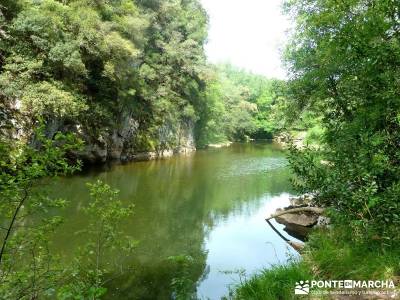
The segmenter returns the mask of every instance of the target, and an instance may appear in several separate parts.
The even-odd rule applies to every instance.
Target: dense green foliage
[[[118,246],[118,259],[113,260],[113,267],[122,270],[122,262],[125,258],[124,253],[128,254],[132,251],[134,244],[130,238],[126,238],[119,229],[121,221],[131,214],[131,208],[125,208],[117,198],[117,192],[100,182],[90,186],[90,192],[93,199],[86,209],[90,221],[87,229],[82,228],[90,237],[86,244],[81,245],[82,250],[71,262],[53,254],[51,241],[63,220],[55,212],[68,204],[66,200],[52,197],[44,188],[48,180],[54,180],[56,176],[70,174],[80,168],[80,163],[67,158],[72,149],[77,151],[82,143],[72,135],[64,135],[57,133],[53,141],[46,139],[42,133],[44,126],[35,131],[37,145],[33,148],[24,142],[19,143],[2,138],[0,142],[1,151],[0,196],[0,291],[1,299],[41,299],[45,297],[54,297],[58,292],[58,299],[97,299],[107,292],[104,278],[110,270],[104,258]]]
[[[57,216],[57,209],[65,206],[67,201],[53,198],[42,190],[44,185],[56,176],[68,174],[79,169],[81,164],[73,159],[88,144],[101,144],[128,122],[133,122],[128,127],[136,132],[126,142],[133,151],[143,151],[173,148],[179,143],[179,131],[196,127],[199,146],[229,140],[243,140],[261,133],[259,137],[270,137],[275,128],[271,124],[269,111],[278,97],[274,87],[283,85],[226,65],[216,67],[206,65],[203,46],[207,33],[207,16],[197,0],[138,1],[126,0],[109,1],[5,0],[0,3],[0,164],[1,169],[0,186],[1,243],[0,266],[0,295],[6,299],[55,297],[62,299],[95,299],[107,294],[107,282],[114,276],[123,276],[123,249],[130,253],[134,245],[131,239],[123,237],[118,225],[131,214],[131,208],[123,207],[114,189],[100,183],[89,186],[93,200],[85,209],[88,216],[88,227],[81,230],[89,237],[86,244],[82,244],[73,261],[65,262],[63,257],[55,257],[50,250],[52,237],[62,220]],[[169,258],[169,275],[173,280],[164,284],[182,299],[193,292],[196,283],[187,274],[193,263],[190,256],[180,255]],[[114,253],[118,247],[118,259],[105,259]],[[121,274],[109,274],[115,270],[121,270]]]
[[[314,232],[311,236],[307,244],[303,256],[310,270],[313,270],[314,276],[318,278],[328,279],[332,278],[346,280],[346,278],[355,278],[359,280],[394,280],[400,273],[400,249],[395,245],[390,247],[382,245],[379,234],[370,238],[365,238],[364,232],[360,231],[351,230],[345,225],[338,225],[333,229],[325,229]]]
[[[58,1],[54,0],[32,1],[5,1],[0,7],[0,17],[2,21],[0,45],[0,98],[2,106],[9,111],[18,108],[20,124],[27,129],[31,128],[31,121],[41,116],[49,126],[47,134],[50,138],[57,130],[77,132],[88,143],[102,143],[129,120],[135,120],[130,126],[135,132],[125,143],[135,151],[174,148],[180,142],[179,135],[182,130],[196,127],[198,146],[229,140],[244,140],[250,137],[270,138],[278,127],[271,118],[274,106],[277,115],[278,103],[283,94],[283,82],[272,80],[237,69],[229,65],[210,66],[206,65],[203,46],[207,35],[207,15],[197,0],[172,1],[138,1],[124,0],[108,2],[82,1]]]
[[[93,201],[86,209],[91,220],[86,232],[92,237],[77,255],[76,261],[66,266],[49,252],[50,236],[62,220],[52,215],[53,210],[65,206],[65,200],[52,198],[36,189],[43,184],[42,178],[68,174],[80,168],[80,163],[72,158],[83,147],[76,135],[98,144],[128,121],[135,132],[126,143],[136,151],[175,148],[179,143],[181,130],[196,128],[197,146],[234,140],[248,140],[252,138],[269,138],[281,130],[308,131],[305,141],[314,146],[299,150],[292,146],[289,159],[295,175],[294,184],[300,193],[311,192],[319,204],[333,208],[334,230],[312,235],[305,253],[305,262],[276,267],[246,281],[235,293],[236,299],[289,299],[292,295],[293,282],[312,273],[325,278],[353,276],[366,279],[370,276],[385,278],[399,273],[398,255],[400,216],[400,92],[399,88],[400,40],[400,15],[397,2],[366,0],[287,0],[286,11],[294,18],[296,29],[284,55],[291,75],[288,83],[265,78],[227,65],[207,66],[203,48],[207,34],[207,17],[198,0],[117,0],[113,1],[77,0],[3,0],[0,4],[0,211],[1,218],[0,294],[6,298],[38,298],[45,294],[57,294],[61,298],[98,298],[106,293],[106,275],[110,268],[101,258],[119,248],[130,252],[135,244],[129,239],[123,239],[117,225],[132,212],[116,199],[117,191],[100,183],[91,186]],[[195,284],[186,271],[191,265],[191,256],[172,256],[169,260],[180,268],[171,285],[177,298],[191,293]],[[362,267],[354,269],[354,260]],[[339,223],[347,224],[345,232]]]
[[[31,120],[41,116],[49,123],[57,121],[58,129],[71,130],[78,126],[78,131],[97,139],[112,128],[118,127],[122,118],[127,115],[137,120],[138,133],[132,142],[134,146],[150,147],[152,141],[161,144],[175,143],[174,137],[159,138],[166,127],[173,133],[179,130],[182,123],[192,123],[198,119],[196,111],[201,102],[200,93],[204,88],[204,76],[205,60],[203,46],[206,35],[206,15],[197,0],[173,1],[132,1],[128,0],[114,1],[58,1],[54,0],[32,1],[4,1],[0,7],[2,24],[2,37],[0,41],[0,98],[4,106],[21,108],[21,112]]]
[[[210,72],[210,77],[207,82],[205,97],[206,102],[200,116],[199,124],[198,141],[199,145],[228,141],[247,140],[250,138],[272,138],[273,134],[284,127],[284,122],[280,122],[281,116],[279,112],[282,105],[284,105],[285,85],[283,81],[273,79],[269,79],[234,67],[228,64],[215,65]]]
[[[333,1],[322,1],[295,0],[287,2],[287,10],[295,19],[297,26],[294,36],[287,50],[287,63],[291,73],[290,88],[293,104],[298,112],[307,110],[321,117],[320,125],[324,133],[319,149],[307,149],[302,153],[294,151],[291,156],[291,164],[297,176],[295,185],[302,192],[313,192],[317,194],[320,203],[334,207],[348,217],[353,224],[365,229],[374,229],[385,238],[399,239],[398,230],[400,223],[400,208],[398,198],[400,194],[400,158],[398,148],[400,141],[400,93],[398,87],[400,52],[398,4],[392,1],[373,1],[355,0],[341,2]]]
[[[11,143],[3,137],[0,141],[1,155],[0,164],[1,168],[0,179],[0,213],[1,219],[0,226],[0,294],[3,299],[16,299],[20,298],[27,299],[37,298],[43,291],[44,287],[49,288],[57,284],[59,269],[58,261],[49,251],[49,241],[54,231],[61,222],[60,218],[49,213],[51,210],[66,206],[66,202],[61,199],[55,199],[38,189],[44,184],[39,180],[46,175],[52,177],[69,174],[79,168],[79,163],[73,163],[66,158],[66,154],[73,148],[77,147],[79,143],[72,135],[66,136],[57,133],[54,141],[45,139],[42,133],[36,131],[37,140],[40,144],[33,148],[23,143]]]
[[[400,158],[398,149],[400,142],[400,92],[398,86],[400,54],[399,17],[398,3],[394,1],[367,1],[361,0],[337,1],[287,0],[285,9],[294,18],[296,29],[286,51],[286,62],[291,73],[285,110],[292,129],[309,129],[305,141],[317,144],[300,150],[292,147],[289,158],[291,167],[295,174],[294,184],[300,193],[309,192],[316,194],[316,203],[331,207],[332,227],[312,233],[302,255],[303,259],[298,263],[274,267],[257,274],[237,287],[234,293],[234,299],[292,299],[291,287],[286,287],[285,280],[298,273],[309,274],[308,277],[296,277],[292,280],[317,279],[322,280],[351,278],[363,280],[393,279],[400,274],[399,254],[399,242],[400,208],[398,199],[400,194]],[[279,277],[282,283],[277,289],[272,283]]]

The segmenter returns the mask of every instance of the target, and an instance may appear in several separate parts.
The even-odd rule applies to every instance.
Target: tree
[[[67,270],[64,274],[67,283],[58,288],[58,298],[63,299],[99,299],[107,293],[106,284],[116,276],[116,273],[111,276],[110,272],[114,270],[119,270],[122,276],[127,268],[124,266],[127,255],[131,254],[136,244],[133,239],[124,235],[120,228],[122,221],[132,215],[133,211],[133,205],[125,207],[117,197],[119,192],[100,181],[98,181],[92,184],[88,184],[92,201],[85,207],[85,211],[89,220],[88,227],[78,232],[88,237],[87,244],[81,245],[80,249],[71,265],[67,266]]]
[[[142,2],[141,4],[151,17],[151,22],[149,28],[149,39],[144,49],[144,57],[139,69],[141,79],[141,87],[138,91],[138,97],[144,104],[141,118],[143,122],[140,128],[144,135],[153,142],[155,148],[173,148],[178,142],[178,133],[181,127],[192,127],[198,119],[199,109],[203,104],[202,93],[205,87],[205,56],[203,46],[207,37],[206,22],[206,13],[197,0],[186,0],[184,1],[166,1]]]
[[[174,148],[179,142],[181,128],[192,128],[198,119],[198,111],[203,102],[205,59],[203,46],[206,38],[206,14],[197,0],[173,1],[133,1],[129,0],[100,2],[86,1],[58,1],[54,0],[36,1],[18,1],[5,1],[1,9],[0,19],[5,21],[0,30],[8,37],[0,39],[0,95],[11,106],[18,107],[26,122],[23,126],[28,136],[32,127],[30,121],[42,116],[47,126],[46,134],[51,138],[55,131],[73,131],[89,144],[110,144],[114,133],[124,126],[126,119],[135,120],[130,133],[124,142],[127,149],[150,150],[157,148]]]
[[[65,135],[57,134],[54,140],[46,140],[41,132],[37,129],[36,133],[37,147],[33,148],[23,143],[19,143],[2,136],[0,142],[1,155],[0,160],[0,215],[2,216],[0,242],[0,293],[5,299],[28,298],[35,299],[41,294],[57,284],[60,272],[56,258],[49,252],[49,242],[51,235],[60,223],[60,217],[48,215],[50,209],[62,207],[67,203],[61,199],[52,199],[41,189],[43,184],[42,178],[69,174],[79,168],[79,162],[70,162],[67,155],[70,151],[78,148],[80,144],[72,135]]]
[[[237,68],[228,64],[211,66],[208,74],[206,90],[204,97],[206,99],[204,107],[200,111],[200,119],[198,124],[198,139],[200,145],[223,142],[227,140],[235,141],[246,140],[250,138],[271,138],[281,127],[277,125],[282,119],[277,108],[283,104],[285,100],[283,90],[284,83],[278,80],[265,78],[264,76],[254,74]]]
[[[324,204],[333,206],[354,220],[350,223],[369,229],[374,228],[385,235],[395,238],[399,238],[397,229],[400,221],[398,197],[400,193],[400,170],[398,145],[400,141],[399,119],[400,101],[397,79],[399,75],[399,14],[398,5],[392,1],[372,1],[356,0],[340,2],[330,1],[293,0],[286,3],[287,12],[294,17],[297,25],[295,33],[288,47],[286,60],[291,71],[290,90],[293,96],[292,107],[296,107],[298,112],[308,110],[321,117],[324,134],[320,150],[309,149],[303,153],[295,151],[291,158],[293,168],[297,176],[297,187],[302,191],[309,191],[317,193],[319,201]]]

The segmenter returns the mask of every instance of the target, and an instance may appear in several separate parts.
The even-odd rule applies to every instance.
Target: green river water
[[[55,238],[55,246],[62,255],[69,257],[85,237],[73,233],[85,226],[85,219],[81,208],[90,200],[85,183],[100,179],[120,190],[120,198],[129,203],[135,203],[134,215],[124,224],[124,231],[140,242],[134,254],[125,263],[132,267],[131,271],[109,282],[110,299],[171,299],[176,295],[172,283],[174,278],[180,278],[186,282],[192,282],[196,289],[197,297],[201,299],[218,299],[229,292],[229,286],[239,282],[239,275],[233,271],[243,270],[248,275],[268,265],[286,261],[288,253],[294,254],[267,224],[263,219],[277,208],[288,204],[291,192],[289,180],[289,172],[284,152],[276,145],[269,143],[246,143],[220,149],[200,150],[188,156],[175,156],[169,159],[108,166],[101,169],[93,169],[76,176],[59,179],[53,188],[53,192],[72,202],[64,212],[65,221]],[[184,255],[190,257],[184,268],[168,257]]]

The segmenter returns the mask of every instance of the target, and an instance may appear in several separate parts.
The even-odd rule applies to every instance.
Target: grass
[[[263,299],[274,300],[286,300],[295,299],[294,291],[295,283],[298,281],[308,279],[312,277],[311,273],[306,265],[301,261],[292,261],[286,265],[274,265],[271,269],[266,269],[246,280],[236,287],[232,292],[231,298],[241,300],[259,300]]]
[[[314,232],[311,236],[304,254],[304,257],[308,265],[313,269],[316,276],[322,278],[344,280],[348,279],[367,280],[390,280],[400,275],[400,249],[399,245],[384,246],[384,241],[378,237],[376,240],[372,239],[356,239],[354,233],[347,228],[341,227],[334,230],[322,230]]]
[[[327,229],[315,231],[311,236],[302,255],[302,261],[291,261],[286,265],[276,265],[261,271],[236,286],[231,292],[231,299],[240,300],[280,300],[300,299],[297,295],[295,299],[294,290],[295,282],[301,280],[375,280],[398,280],[400,276],[400,245],[385,246],[383,240],[379,238],[366,240],[356,239],[354,233],[346,227],[338,227],[334,229]]]

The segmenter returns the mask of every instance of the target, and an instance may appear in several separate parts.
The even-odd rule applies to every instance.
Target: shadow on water
[[[228,285],[233,283],[238,279],[236,275],[231,275],[220,272],[241,268],[250,273],[266,265],[285,261],[286,245],[265,225],[264,216],[276,208],[287,204],[290,193],[289,176],[285,154],[277,146],[267,143],[252,143],[250,144],[235,144],[228,148],[213,150],[201,150],[190,156],[178,156],[165,160],[132,163],[121,165],[109,165],[106,169],[96,168],[72,177],[59,179],[52,188],[53,192],[69,200],[71,204],[63,213],[66,221],[54,240],[57,250],[64,256],[69,258],[85,237],[72,234],[85,226],[85,219],[82,213],[82,208],[89,200],[87,189],[84,183],[100,179],[120,190],[120,198],[128,203],[135,203],[135,214],[124,226],[124,231],[139,241],[139,245],[134,255],[126,263],[132,266],[132,271],[111,281],[109,285],[110,299],[173,299],[174,291],[172,281],[182,274],[182,267],[169,257],[182,255],[191,257],[185,275],[199,297],[217,299],[228,292]]]

